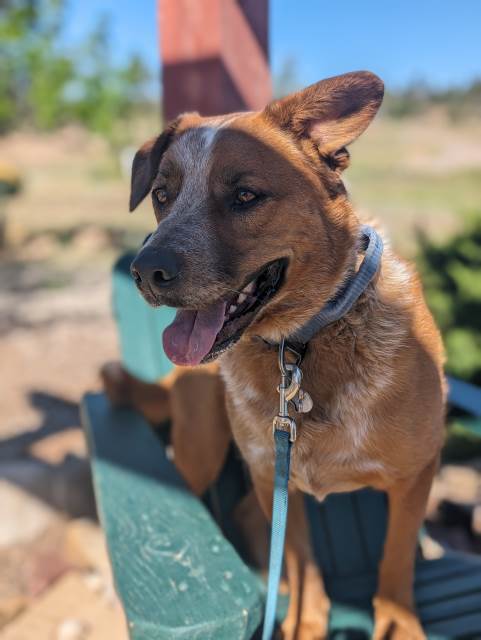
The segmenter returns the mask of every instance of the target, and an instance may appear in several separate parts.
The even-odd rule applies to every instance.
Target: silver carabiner
[[[279,414],[273,419],[273,433],[277,430],[289,431],[289,441],[294,442],[297,436],[297,430],[295,420],[289,416],[289,410],[288,403],[298,392],[300,383],[302,376],[298,367],[294,365],[286,364],[284,359],[285,353],[285,342],[283,338],[279,348],[279,366],[281,373],[281,382],[278,388],[279,396]]]
[[[285,396],[287,401],[292,400],[298,393],[300,389],[302,380],[302,373],[298,366],[293,364],[285,364],[286,371],[290,373],[290,382],[288,387],[285,391]]]

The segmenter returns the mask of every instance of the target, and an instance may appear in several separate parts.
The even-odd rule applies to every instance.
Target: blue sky
[[[410,82],[422,79],[437,87],[465,84],[474,78],[481,78],[481,0],[345,0],[341,3],[330,0],[270,0],[270,46],[271,66],[275,75],[287,59],[294,58],[300,84],[308,84],[326,76],[362,68],[369,69],[379,74],[391,89],[399,88]],[[77,43],[103,13],[112,17],[112,42],[116,57],[120,62],[133,52],[139,52],[154,72],[158,65],[158,50],[156,20],[156,0],[68,0],[67,26],[65,41],[69,44]]]

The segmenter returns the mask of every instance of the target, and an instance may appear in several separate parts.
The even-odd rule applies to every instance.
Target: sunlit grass
[[[414,238],[416,228],[423,229],[430,237],[441,238],[463,224],[464,219],[475,211],[481,211],[481,126],[467,123],[455,126],[441,118],[433,116],[419,120],[407,120],[395,121],[381,118],[352,148],[352,163],[346,175],[353,201],[362,210],[379,219],[387,229],[392,237],[395,245],[405,253],[411,254],[415,251]]]

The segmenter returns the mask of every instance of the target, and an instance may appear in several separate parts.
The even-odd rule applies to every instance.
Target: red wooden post
[[[183,111],[196,110],[203,115],[215,115],[232,111],[260,109],[271,99],[271,82],[268,61],[268,0],[159,0],[159,27],[163,68],[163,96],[164,114],[167,121]]]

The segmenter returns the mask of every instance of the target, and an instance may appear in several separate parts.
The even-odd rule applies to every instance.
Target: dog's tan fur
[[[349,159],[345,147],[367,127],[382,100],[382,83],[372,74],[361,72],[330,79],[268,106],[263,112],[208,119],[192,113],[179,118],[166,133],[139,153],[133,181],[133,206],[159,183],[158,168],[169,164],[171,189],[187,200],[221,192],[223,176],[235,167],[249,174],[249,185],[274,194],[243,222],[228,216],[208,225],[190,216],[206,251],[225,247],[225,260],[235,256],[237,272],[247,274],[280,255],[290,258],[285,284],[244,333],[239,343],[220,358],[220,370],[225,389],[228,424],[251,472],[258,498],[266,515],[270,516],[274,457],[271,428],[278,401],[279,375],[275,351],[260,343],[258,336],[277,341],[302,325],[332,297],[355,267],[358,256],[359,221],[348,199],[340,176]],[[388,492],[389,522],[375,605],[375,639],[417,640],[425,637],[414,613],[412,590],[416,539],[443,439],[445,388],[442,368],[443,352],[440,337],[424,301],[419,281],[411,267],[385,248],[379,273],[351,311],[313,337],[302,365],[304,386],[314,401],[311,413],[297,417],[298,437],[292,451],[289,518],[286,543],[286,561],[291,598],[284,630],[286,638],[325,638],[329,603],[310,549],[300,490],[322,499],[329,493],[369,486]],[[180,424],[174,457],[196,492],[204,488],[219,470],[229,437],[220,380],[202,368],[177,375],[170,392],[180,400],[170,402],[173,421]],[[123,399],[128,388],[131,402],[153,420],[166,413],[166,392],[139,382],[117,369],[105,373],[107,389],[115,400],[121,379]],[[194,306],[224,295],[226,282],[215,276],[215,263],[194,253],[192,263],[206,274],[202,294],[194,286],[194,275],[187,273],[183,301]],[[192,450],[191,409],[203,412],[202,429],[223,433],[216,447]],[[178,208],[156,214],[162,233],[183,212]],[[205,464],[204,473],[198,478],[200,456]],[[206,406],[207,388],[215,400]],[[180,382],[184,376],[191,377],[192,386]],[[202,387],[201,377],[209,377],[208,387]],[[199,431],[199,418],[192,422]]]

